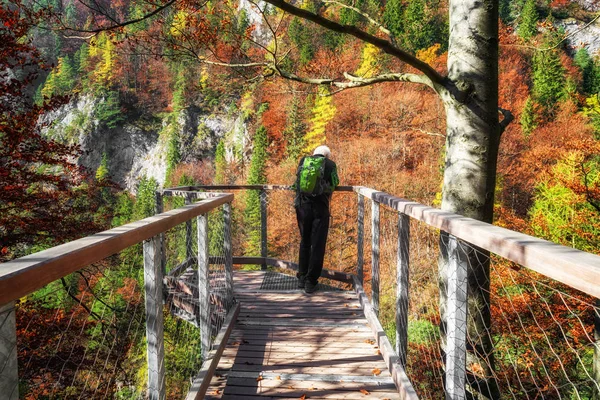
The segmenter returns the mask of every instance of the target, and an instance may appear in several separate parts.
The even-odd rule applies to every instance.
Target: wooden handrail
[[[287,190],[291,191],[292,187],[288,185],[195,185],[193,186],[183,186],[164,189],[161,193],[166,194],[179,194],[186,192],[201,190],[214,190],[218,191],[233,190]],[[334,190],[337,192],[353,192],[360,186],[339,186]]]
[[[221,195],[112,229],[83,238],[14,260],[0,264],[0,304],[4,304],[22,297],[50,283],[82,268],[168,230],[199,215],[203,214],[221,205],[232,201],[234,196],[230,193]]]

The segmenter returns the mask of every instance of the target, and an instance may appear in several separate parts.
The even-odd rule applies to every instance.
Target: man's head
[[[331,151],[328,146],[322,145],[320,146],[319,146],[314,150],[313,155],[322,155],[329,159],[330,157],[331,159]]]

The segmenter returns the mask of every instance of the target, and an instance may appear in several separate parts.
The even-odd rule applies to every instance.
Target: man
[[[294,186],[296,190],[296,197],[294,202],[301,239],[299,257],[298,288],[304,288],[306,293],[314,293],[317,289],[317,283],[322,271],[330,218],[329,206],[332,193],[339,184],[336,164],[331,159],[331,150],[323,145],[316,148],[312,156],[303,157],[298,165],[296,182]]]

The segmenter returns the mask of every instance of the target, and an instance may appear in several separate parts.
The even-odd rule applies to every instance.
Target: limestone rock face
[[[585,23],[572,18],[571,18],[560,21],[557,22],[557,26],[562,27],[565,29],[566,34],[574,34],[567,39],[569,46],[575,50],[584,47],[588,49],[591,56],[600,55],[600,24],[597,22],[578,32],[577,31],[584,27]],[[595,8],[600,10],[600,4]]]
[[[171,118],[149,120],[140,118],[126,119],[111,128],[97,118],[96,109],[105,99],[89,96],[81,96],[40,118],[40,124],[44,126],[43,133],[47,136],[64,143],[79,144],[83,152],[77,162],[93,173],[97,170],[105,153],[107,157],[109,174],[112,180],[120,184],[123,188],[135,193],[139,181],[142,176],[153,178],[162,186],[165,182],[168,139],[167,131],[174,132],[178,139],[181,162],[192,163],[207,159],[212,161],[218,143],[222,138],[225,142],[229,161],[242,159],[247,152],[250,141],[243,117],[236,114],[230,115],[226,112],[208,115],[196,107],[190,107],[180,112],[175,121]]]

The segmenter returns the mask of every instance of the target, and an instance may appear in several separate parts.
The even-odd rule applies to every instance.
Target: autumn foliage
[[[101,190],[75,162],[79,154],[77,147],[64,145],[41,136],[38,118],[66,99],[55,98],[43,106],[34,105],[27,93],[39,73],[40,62],[38,53],[25,39],[33,21],[31,16],[26,16],[4,4],[0,6],[0,31],[2,38],[0,45],[0,175],[0,260],[5,260],[27,252],[26,248],[34,245],[38,248],[81,236],[88,232],[97,231],[105,223],[102,218],[95,220],[93,212],[101,207]]]

